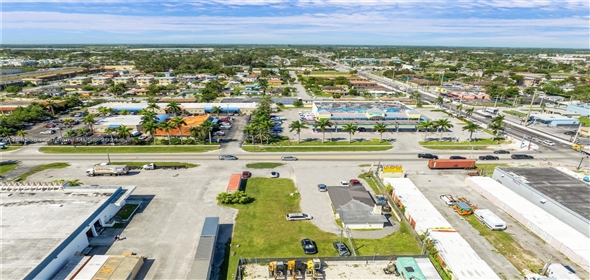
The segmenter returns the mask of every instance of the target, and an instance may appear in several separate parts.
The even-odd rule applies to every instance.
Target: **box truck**
[[[492,230],[506,230],[507,226],[505,222],[491,211],[487,209],[478,209],[474,211],[474,215],[486,226]]]
[[[88,169],[86,172],[87,176],[102,176],[107,175],[112,176],[127,175],[129,171],[129,167],[126,165],[97,165],[92,168]]]
[[[475,162],[477,162],[473,159],[430,159],[428,162],[428,167],[431,169],[471,169],[475,168]]]

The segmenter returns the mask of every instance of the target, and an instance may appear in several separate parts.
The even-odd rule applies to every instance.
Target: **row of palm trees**
[[[424,130],[425,132],[425,142],[427,135],[428,131],[433,130],[439,131],[440,133],[440,139],[442,139],[442,134],[449,129],[454,127],[454,125],[447,119],[440,119],[438,120],[433,121],[427,120],[422,121],[416,126],[417,130]]]
[[[322,130],[322,144],[325,140],[325,132],[326,128],[334,126],[334,124],[328,119],[320,119],[314,123],[314,128]],[[289,126],[290,132],[295,131],[298,136],[297,143],[300,143],[300,134],[303,129],[307,129],[309,128],[305,122],[297,121],[293,121]],[[358,131],[359,127],[353,124],[346,124],[340,129],[349,133],[349,144],[352,140],[352,135]],[[380,134],[380,142],[382,141],[382,137],[383,133],[387,131],[388,128],[386,124],[382,123],[377,123],[379,124],[374,125],[372,129],[376,132]]]

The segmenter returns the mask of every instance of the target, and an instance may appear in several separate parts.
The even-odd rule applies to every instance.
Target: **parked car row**
[[[301,245],[302,248],[305,254],[316,254],[318,253],[318,249],[316,243],[312,240],[308,238],[305,238],[300,241]],[[339,256],[350,256],[351,254],[349,249],[346,244],[340,241],[337,241],[332,243],[334,248],[335,249]]]
[[[510,156],[513,159],[534,159],[534,156],[525,154],[514,154]],[[478,157],[479,160],[497,160],[501,159],[497,156],[491,155],[483,155]],[[436,155],[430,154],[418,154],[418,158],[436,159],[440,158]],[[449,159],[454,160],[463,160],[467,159],[467,158],[463,156],[459,156],[455,155],[456,156],[450,156]],[[497,154],[510,154],[510,151],[506,150],[496,150],[492,153]]]

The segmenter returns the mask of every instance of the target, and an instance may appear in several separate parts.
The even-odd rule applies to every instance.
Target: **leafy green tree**
[[[293,106],[299,108],[304,107],[304,105],[303,101],[299,100],[297,100],[293,102]]]
[[[183,118],[178,116],[174,116],[170,121],[172,125],[178,129],[180,137],[180,142],[182,146],[182,126],[188,125],[187,124]]]
[[[359,127],[352,124],[345,124],[342,129],[344,131],[348,132],[349,134],[349,142],[350,144],[352,140],[352,136],[357,130],[358,128]]]
[[[249,138],[250,136],[251,138],[251,143],[253,144],[255,143],[255,139],[254,139],[256,132],[256,128],[252,125],[246,125],[243,130],[243,133],[247,134]]]
[[[10,145],[11,143],[12,145],[10,136],[11,136],[14,130],[13,129],[8,127],[3,126],[1,127],[0,128],[0,136],[7,139],[9,142]]]
[[[442,136],[444,132],[453,127],[453,126],[449,120],[447,119],[439,119],[434,122],[434,127],[435,127],[440,130],[440,138],[442,141]]]
[[[306,123],[296,120],[297,121],[292,122],[289,127],[290,128],[290,132],[296,131],[297,135],[298,135],[298,139],[297,143],[300,143],[300,134],[302,129],[307,129]]]
[[[479,125],[472,122],[467,122],[467,123],[462,129],[463,131],[467,131],[470,132],[469,141],[472,141],[472,137],[473,133],[482,128]]]
[[[380,123],[375,125],[374,124],[373,131],[374,131],[380,134],[380,142],[382,142],[382,139],[383,133],[387,131],[387,125],[383,124],[385,123]]]
[[[268,88],[269,84],[267,79],[259,79],[258,82],[258,84],[260,88],[263,92],[263,95],[265,95],[266,91]]]
[[[22,89],[21,87],[17,86],[9,86],[5,88],[4,91],[8,93],[16,93],[21,91]]]
[[[356,74],[359,72],[355,69],[351,70],[349,72],[350,77],[351,76]]]
[[[231,193],[225,192],[219,193],[217,197],[217,199],[218,203],[226,205],[239,204],[246,204],[250,203],[254,201],[254,198],[248,196],[245,192],[241,191],[236,191]]]

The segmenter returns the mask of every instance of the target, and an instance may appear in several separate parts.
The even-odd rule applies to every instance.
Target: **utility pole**
[[[580,170],[582,163],[584,159],[584,157],[582,157],[579,164],[576,169],[579,170]]]
[[[536,96],[536,92],[535,94],[534,92],[533,97],[531,101],[527,115],[525,119],[525,127],[526,125],[527,124],[529,120],[532,107],[534,101]]]

